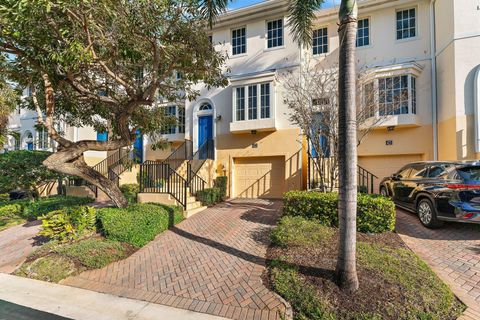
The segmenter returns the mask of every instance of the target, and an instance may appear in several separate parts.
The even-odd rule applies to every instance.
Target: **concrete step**
[[[184,212],[184,216],[185,218],[189,218],[194,215],[207,209],[209,208],[206,206],[201,206],[194,209],[186,210]]]
[[[202,203],[199,201],[194,201],[196,202],[187,203],[186,209],[187,211],[192,210],[198,208],[202,206]]]

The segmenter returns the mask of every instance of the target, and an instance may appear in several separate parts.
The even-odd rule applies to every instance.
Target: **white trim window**
[[[235,116],[234,121],[256,120],[261,119],[267,119],[271,118],[271,108],[272,104],[271,87],[272,86],[270,82],[267,83],[251,84],[234,88],[233,92],[234,110]]]
[[[370,23],[369,18],[363,18],[365,19],[360,19],[358,22],[357,34],[356,43],[356,47],[360,47],[369,46],[370,44]]]
[[[372,117],[398,115],[413,114],[417,114],[416,97],[416,76],[409,74],[402,75],[385,77],[381,77],[365,84],[363,93],[364,101],[364,105],[368,108],[367,112],[368,116]]]
[[[46,128],[42,127],[43,128],[37,129],[37,148],[40,150],[46,150],[50,148],[49,137]]]
[[[410,9],[396,11],[396,39],[399,40],[417,37],[416,22],[416,11],[415,7]]]
[[[267,24],[267,48],[271,48],[280,47],[284,45],[284,34],[283,19],[279,19],[277,20],[268,21]]]
[[[328,30],[325,26],[325,28],[321,28],[313,31],[313,36],[312,38],[313,42],[312,46],[313,50],[313,54],[315,55],[328,53]]]
[[[166,127],[161,129],[161,133],[165,135],[176,134],[181,133],[185,133],[185,108],[182,106],[172,105],[168,105],[164,107],[164,114],[169,117],[174,117],[177,119],[177,123]]]
[[[246,29],[247,28],[243,27],[242,28],[234,29],[231,34],[232,38],[232,55],[246,54]]]

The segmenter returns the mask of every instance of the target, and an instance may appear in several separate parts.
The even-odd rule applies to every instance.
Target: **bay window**
[[[271,83],[263,83],[257,84],[236,87],[233,91],[234,97],[233,97],[235,112],[235,117],[234,121],[254,120],[261,119],[268,119],[271,115]]]

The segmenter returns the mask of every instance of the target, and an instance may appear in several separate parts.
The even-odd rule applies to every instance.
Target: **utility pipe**
[[[430,38],[431,70],[432,101],[432,116],[433,138],[433,157],[435,161],[438,160],[438,116],[437,93],[437,76],[436,53],[436,37],[435,14],[435,4],[436,0],[430,0],[430,11],[429,15],[430,25]]]

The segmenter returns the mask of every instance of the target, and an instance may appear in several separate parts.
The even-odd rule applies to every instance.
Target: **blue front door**
[[[27,145],[27,150],[32,151],[33,151],[33,142],[28,142]]]
[[[213,138],[213,116],[205,116],[199,117],[199,123],[198,142],[198,146],[200,153],[200,159],[206,159],[208,155],[208,149],[214,147],[206,143],[207,141],[211,142]]]
[[[143,136],[139,130],[137,130],[136,133],[136,139],[134,143],[134,156],[135,162],[140,163],[144,162],[143,161]]]

